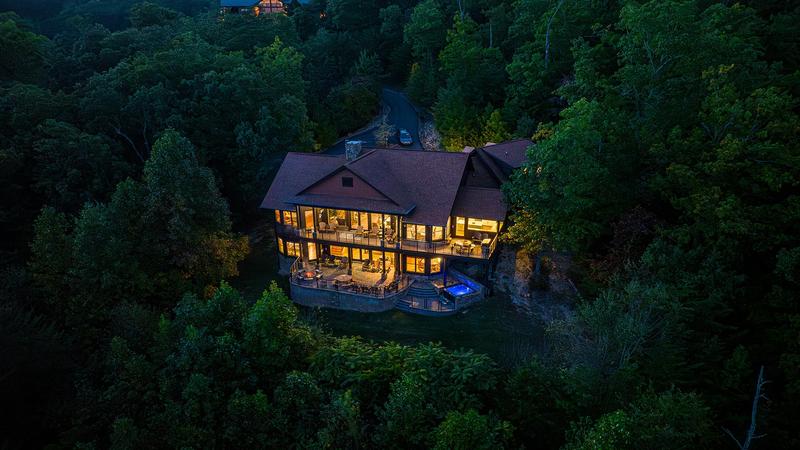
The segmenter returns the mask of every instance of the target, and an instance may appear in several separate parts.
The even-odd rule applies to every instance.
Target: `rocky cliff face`
[[[543,255],[551,261],[551,269],[548,279],[549,289],[531,289],[531,279],[535,265],[535,260],[524,251],[510,246],[503,246],[500,250],[497,266],[494,272],[494,288],[510,296],[514,304],[524,313],[532,316],[547,324],[555,320],[564,320],[574,315],[574,302],[577,297],[578,293],[573,284],[566,275],[570,262],[570,258],[567,254],[549,253]]]

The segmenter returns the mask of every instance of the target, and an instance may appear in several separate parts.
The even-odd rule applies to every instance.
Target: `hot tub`
[[[453,297],[458,297],[467,295],[471,294],[475,292],[472,288],[464,284],[456,284],[446,288],[445,291]]]

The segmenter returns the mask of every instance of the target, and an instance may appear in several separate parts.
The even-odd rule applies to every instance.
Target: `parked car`
[[[400,129],[399,132],[399,140],[400,144],[405,146],[409,145],[412,145],[413,141],[412,137],[409,132],[405,129]]]

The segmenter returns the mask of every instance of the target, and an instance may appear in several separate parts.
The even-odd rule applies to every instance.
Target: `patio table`
[[[352,277],[351,275],[343,274],[341,275],[339,275],[334,278],[336,281],[344,283],[352,281]]]

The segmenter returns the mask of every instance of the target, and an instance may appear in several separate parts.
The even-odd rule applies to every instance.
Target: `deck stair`
[[[422,279],[416,279],[410,286],[405,296],[397,301],[396,306],[398,309],[417,313],[435,313],[432,311],[425,311],[413,305],[420,305],[418,304],[436,305],[439,314],[443,312],[449,312],[441,297],[437,288],[429,281]],[[441,308],[445,310],[438,310]]]
[[[410,286],[408,290],[407,295],[419,298],[423,298],[432,299],[439,298],[439,293],[437,288],[430,282],[426,280],[420,279],[416,279]]]

